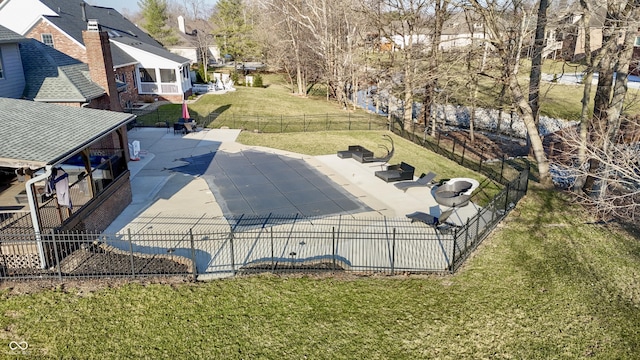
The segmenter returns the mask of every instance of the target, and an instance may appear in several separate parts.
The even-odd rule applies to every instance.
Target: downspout
[[[40,227],[39,220],[37,212],[38,211],[34,193],[33,192],[33,185],[37,182],[45,180],[51,176],[52,172],[53,165],[46,165],[44,174],[35,177],[31,179],[26,182],[26,189],[27,197],[30,208],[30,212],[32,223],[35,233],[38,252],[42,269],[46,269],[46,261],[42,242],[40,232]]]

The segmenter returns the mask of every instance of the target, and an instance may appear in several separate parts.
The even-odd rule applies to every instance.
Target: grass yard
[[[533,189],[460,271],[453,276],[339,277],[279,277],[267,275],[199,283],[154,284],[147,282],[96,287],[93,283],[59,285],[51,289],[19,294],[27,285],[4,283],[0,303],[0,336],[7,345],[11,341],[28,341],[29,347],[24,355],[5,347],[0,352],[4,358],[82,358],[109,359],[136,358],[295,359],[449,359],[509,358],[522,359],[635,359],[640,350],[640,242],[623,230],[593,223],[582,211],[556,193]]]

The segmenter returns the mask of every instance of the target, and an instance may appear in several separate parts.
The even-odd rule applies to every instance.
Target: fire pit
[[[472,193],[479,185],[477,181],[473,179],[461,178],[455,178],[448,181],[442,185],[437,187],[434,192],[434,198],[438,204],[449,207],[459,207],[466,206],[468,203]]]

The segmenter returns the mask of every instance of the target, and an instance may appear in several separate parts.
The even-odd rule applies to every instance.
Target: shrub
[[[260,74],[256,74],[254,75],[253,76],[253,87],[263,87],[263,79],[261,75]]]
[[[231,72],[230,79],[233,81],[234,85],[240,85],[240,77],[238,73],[234,72],[232,74]]]

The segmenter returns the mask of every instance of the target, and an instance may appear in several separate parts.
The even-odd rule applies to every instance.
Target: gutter
[[[40,226],[38,217],[37,212],[37,206],[34,199],[33,184],[40,181],[45,180],[52,174],[53,165],[46,165],[44,174],[35,177],[31,179],[26,182],[26,189],[27,197],[30,208],[30,212],[32,223],[35,233],[38,252],[42,269],[46,269],[46,262],[40,231]]]

